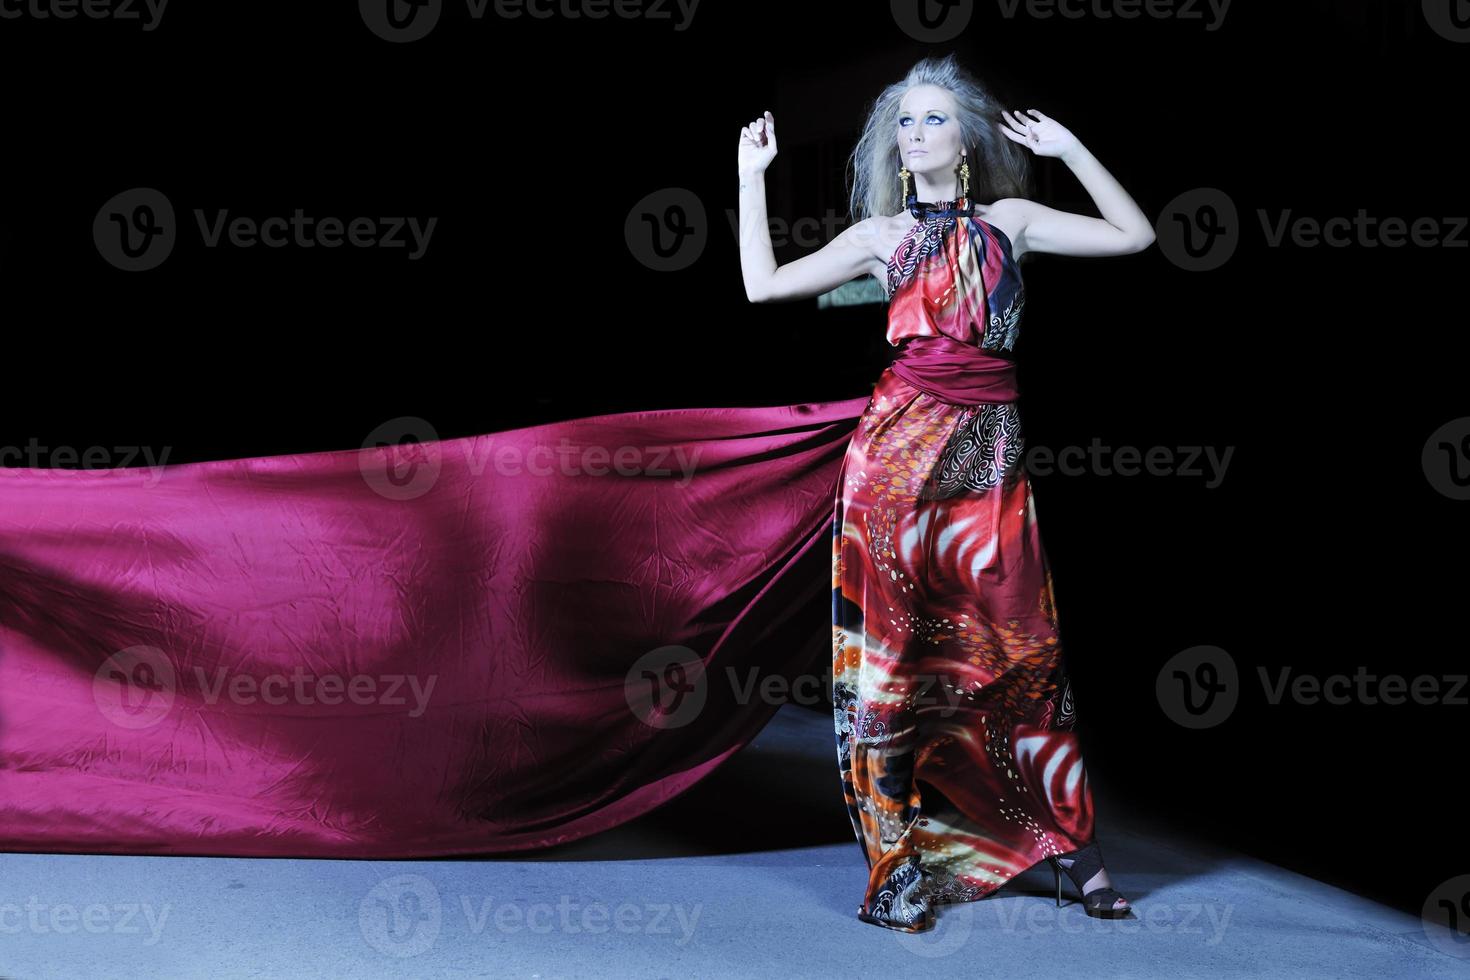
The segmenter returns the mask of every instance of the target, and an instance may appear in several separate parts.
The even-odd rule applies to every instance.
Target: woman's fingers
[[[752,144],[759,146],[767,146],[774,142],[775,137],[774,128],[774,118],[768,109],[762,118],[751,120],[741,131],[741,141],[749,140]]]
[[[1004,115],[1011,128],[1001,127],[1001,131],[1015,140],[1032,146],[1040,139],[1033,128],[1038,122],[1018,113],[1014,116],[1003,110],[1002,114]]]

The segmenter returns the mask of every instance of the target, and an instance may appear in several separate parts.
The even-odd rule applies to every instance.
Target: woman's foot
[[[1095,841],[1085,847],[1068,854],[1051,858],[1057,881],[1059,907],[1061,903],[1060,870],[1065,870],[1082,895],[1086,913],[1093,916],[1112,918],[1125,917],[1131,914],[1131,905],[1113,886],[1103,865],[1100,847]]]

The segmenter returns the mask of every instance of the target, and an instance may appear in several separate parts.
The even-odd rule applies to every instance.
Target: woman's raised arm
[[[739,239],[742,273],[747,299],[755,304],[802,299],[823,294],[867,272],[876,254],[872,247],[875,222],[870,218],[852,225],[814,253],[778,267],[769,234],[764,174],[777,150],[773,116],[768,110],[762,119],[755,120],[741,130],[738,157],[740,187],[739,208]]]
[[[1058,158],[1065,162],[1091,196],[1102,218],[1062,211],[1016,197],[996,202],[997,207],[1016,214],[1019,220],[1018,241],[1014,243],[1020,251],[1044,252],[1064,255],[1100,257],[1137,253],[1152,244],[1156,237],[1151,222],[1122,186],[1071,132],[1055,120],[1032,108],[1028,114],[1002,112],[1006,123],[1000,132],[1039,155]]]

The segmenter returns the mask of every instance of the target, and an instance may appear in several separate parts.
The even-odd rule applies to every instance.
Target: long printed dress
[[[833,695],[839,766],[849,815],[871,871],[859,918],[910,932],[932,927],[935,904],[978,900],[1043,859],[1083,847],[1093,839],[1093,801],[1073,725],[1076,715],[1061,655],[1050,574],[1038,532],[1036,507],[1022,462],[1023,441],[1016,403],[949,404],[910,384],[889,366],[877,382],[842,464],[833,523]],[[1005,234],[979,217],[923,216],[906,235],[888,264],[888,342],[896,347],[911,337],[948,337],[1002,358],[1012,357],[1025,298],[1020,272]]]

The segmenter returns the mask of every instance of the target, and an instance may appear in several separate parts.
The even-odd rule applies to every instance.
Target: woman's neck
[[[962,196],[959,181],[946,182],[927,180],[921,175],[916,175],[913,187],[919,201],[928,202],[956,200]]]

